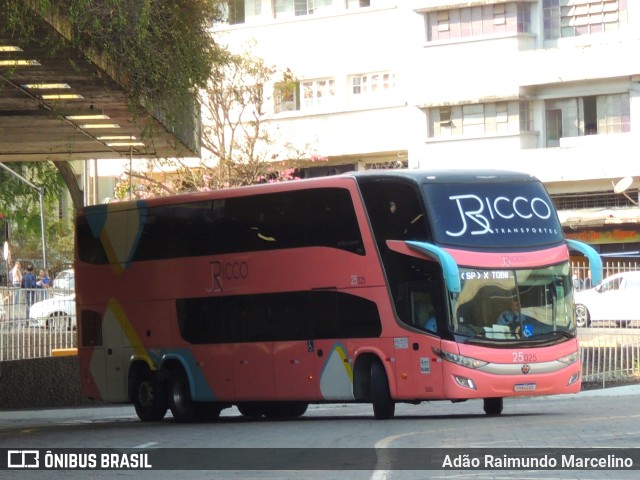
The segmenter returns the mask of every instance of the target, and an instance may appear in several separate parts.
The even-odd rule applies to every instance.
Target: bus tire
[[[237,404],[237,408],[242,415],[248,418],[256,418],[261,417],[264,413],[265,409],[263,404],[255,402],[248,402],[242,403]]]
[[[389,419],[393,417],[395,412],[395,403],[391,397],[387,375],[385,370],[381,362],[376,360],[371,364],[371,400],[373,407],[374,415],[376,419],[381,420]]]
[[[151,422],[160,421],[165,417],[168,407],[164,384],[159,380],[157,375],[148,370],[140,374],[133,386],[133,401],[136,413],[140,420],[144,422]]]
[[[181,368],[176,368],[171,373],[169,383],[169,407],[175,420],[181,423],[185,423],[192,422],[198,419],[198,404],[192,400],[189,384],[187,376]]]
[[[296,418],[302,416],[306,411],[308,407],[308,403],[304,402],[276,402],[274,403],[266,404],[264,408],[264,415],[269,419]]]
[[[503,397],[495,397],[493,398],[484,398],[484,411],[487,415],[492,416],[496,416],[501,414],[503,410]]]

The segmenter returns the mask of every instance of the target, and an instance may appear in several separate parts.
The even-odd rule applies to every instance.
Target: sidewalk
[[[640,395],[640,383],[638,384],[628,385],[615,387],[598,389],[588,390],[582,391],[577,394],[577,396],[582,397],[593,397],[616,396],[627,396]]]

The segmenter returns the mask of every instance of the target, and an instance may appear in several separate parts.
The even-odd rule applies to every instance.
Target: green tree
[[[41,224],[41,216],[38,191],[4,169],[0,169],[0,212],[9,220],[11,253],[13,258],[42,259]],[[53,265],[71,261],[73,257],[73,242],[71,226],[68,221],[61,220],[58,214],[59,200],[65,189],[65,185],[57,169],[50,162],[39,162],[27,163],[21,162],[4,164],[9,168],[33,184],[43,188],[44,196],[44,214],[46,228],[45,232],[48,264]]]
[[[122,85],[128,93],[130,110],[141,116],[152,110],[163,117],[170,126],[184,109],[192,105],[197,90],[205,86],[214,65],[226,58],[226,51],[213,41],[209,29],[216,22],[221,20],[221,0],[0,0],[0,37],[22,45],[36,44],[52,52],[59,48],[62,42],[68,42],[86,55]],[[68,163],[60,161],[55,164],[67,184],[75,207],[82,206],[83,196]],[[39,38],[35,27],[43,18],[57,26],[62,35]]]

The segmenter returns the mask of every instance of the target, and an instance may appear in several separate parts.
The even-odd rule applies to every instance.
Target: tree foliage
[[[246,52],[241,54],[226,53],[225,59],[214,66],[206,86],[201,93],[203,124],[202,144],[205,151],[201,160],[195,165],[187,160],[173,159],[153,159],[142,169],[137,169],[124,175],[116,188],[116,199],[145,198],[170,194],[226,188],[267,182],[286,181],[297,179],[297,168],[309,162],[327,160],[314,152],[310,143],[296,145],[289,141],[283,141],[273,129],[266,104],[271,98],[265,93],[266,85],[294,81],[291,71],[278,72],[275,67],[267,65],[264,61]]]
[[[26,183],[4,169],[0,169],[0,213],[9,220],[10,230],[10,242],[13,258],[42,259],[40,204],[38,192]],[[36,186],[44,188],[44,213],[45,219],[48,257],[55,262],[72,261],[73,246],[69,222],[61,221],[58,214],[59,199],[64,189],[64,183],[53,164],[46,162],[35,162],[29,163],[18,162],[4,164],[9,168]]]
[[[135,107],[147,101],[161,101],[163,105],[170,105],[172,100],[184,98],[185,93],[205,85],[213,64],[225,53],[212,40],[208,29],[221,18],[220,0],[0,0],[0,33],[27,43],[38,40],[34,35],[37,18],[33,11],[45,17],[62,18],[68,27],[68,39],[74,47],[104,57],[118,80],[125,86]],[[49,47],[56,48],[55,41]]]

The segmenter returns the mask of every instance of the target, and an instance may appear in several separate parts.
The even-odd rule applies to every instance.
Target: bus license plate
[[[536,389],[536,384],[534,383],[526,383],[524,384],[516,384],[514,388],[514,391],[518,392],[535,391]]]

